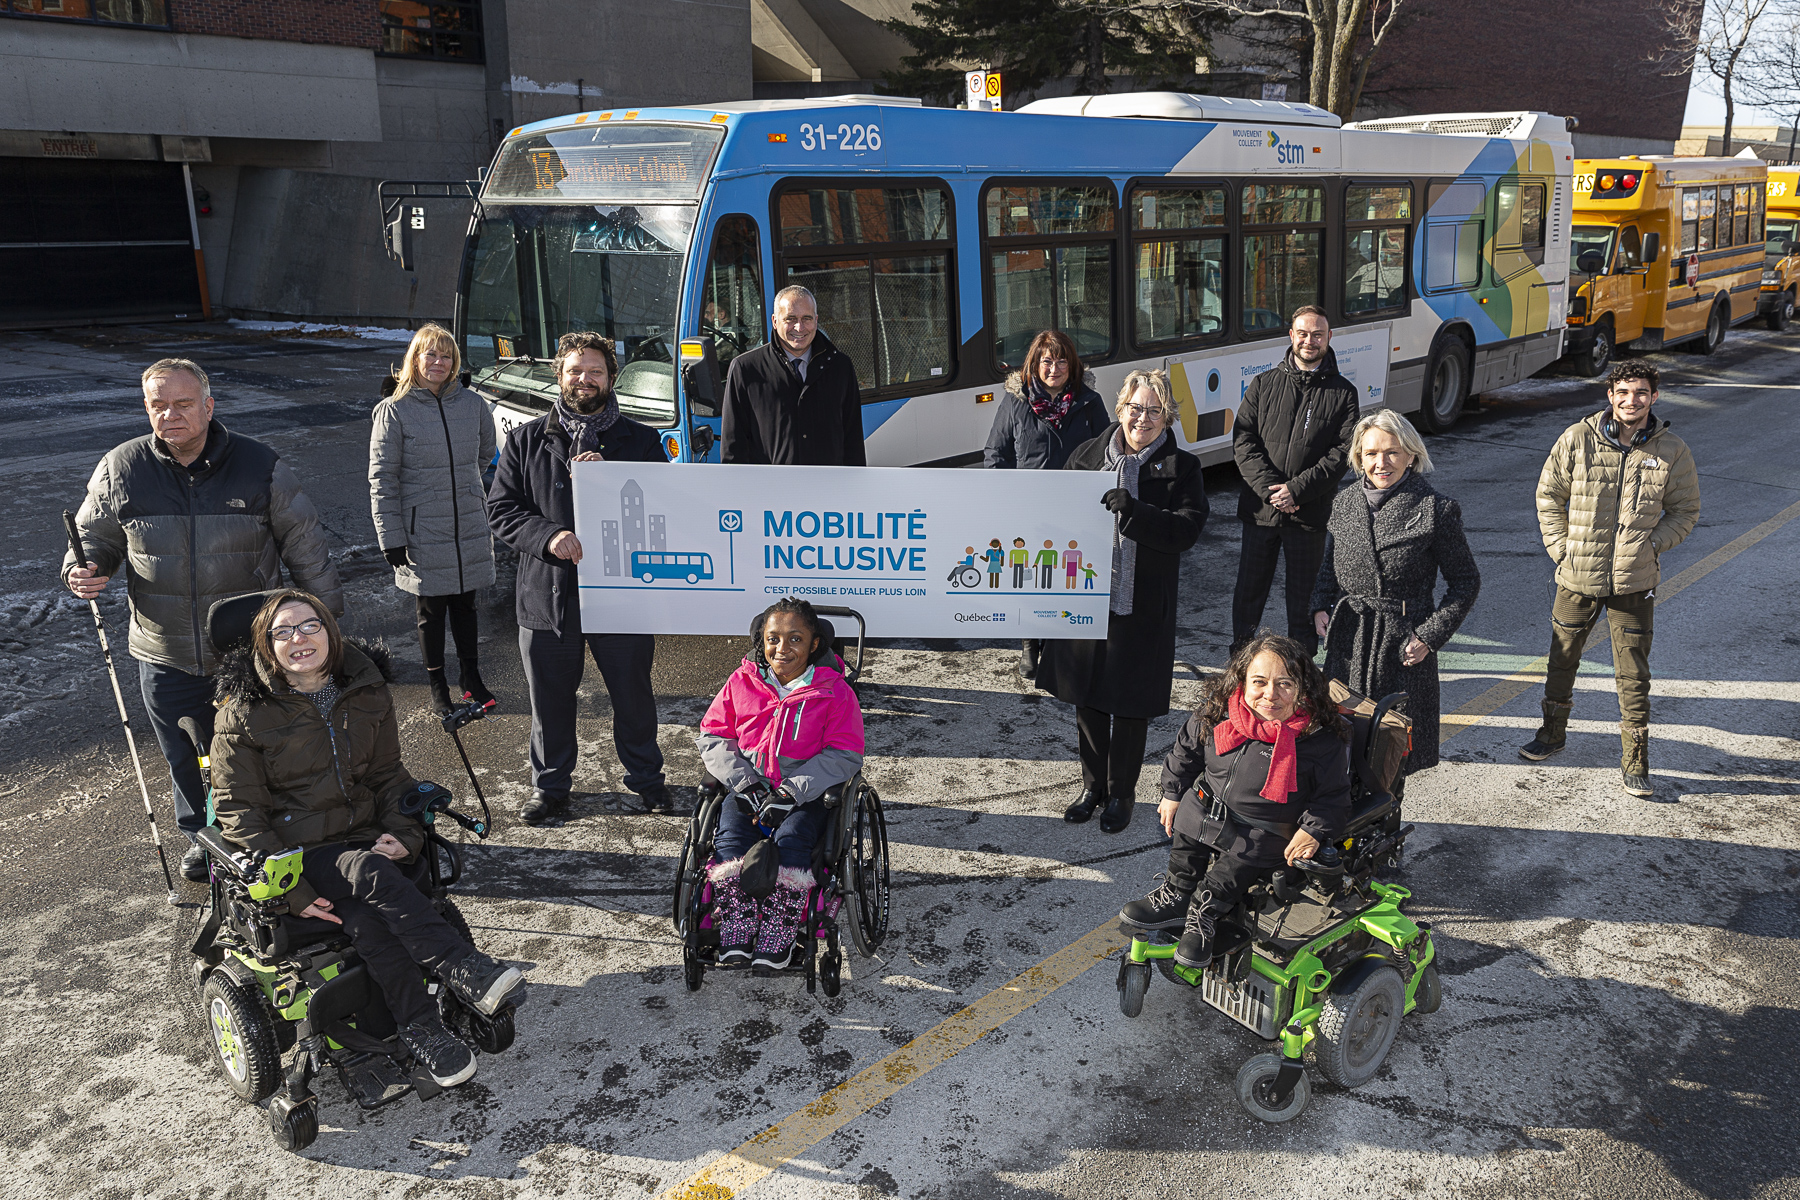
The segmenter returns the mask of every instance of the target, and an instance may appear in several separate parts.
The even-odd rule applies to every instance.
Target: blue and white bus
[[[1178,399],[1181,442],[1210,462],[1230,457],[1230,422],[1248,379],[1282,359],[1287,317],[1301,304],[1319,304],[1331,315],[1340,370],[1358,386],[1364,407],[1387,404],[1435,431],[1454,424],[1468,397],[1523,379],[1561,356],[1566,298],[1572,152],[1566,120],[1541,113],[1453,114],[1346,125],[1314,106],[1160,93],[1043,100],[1011,113],[922,108],[915,101],[865,96],[578,113],[512,130],[484,179],[467,243],[456,317],[466,361],[504,430],[547,410],[556,390],[550,356],[560,333],[589,328],[616,339],[621,365],[615,388],[626,413],[661,430],[672,459],[716,459],[717,407],[676,363],[701,359],[708,338],[720,364],[768,339],[772,294],[798,282],[818,296],[821,328],[857,365],[871,465],[954,465],[978,462],[1005,379],[1039,329],[1068,332],[1108,401],[1131,368],[1167,367]]]
[[[630,562],[631,574],[645,583],[652,583],[659,579],[683,579],[691,585],[714,577],[713,562],[709,553],[675,553],[655,551],[633,551]]]

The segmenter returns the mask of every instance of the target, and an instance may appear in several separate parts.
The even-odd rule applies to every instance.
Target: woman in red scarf
[[[1184,929],[1174,957],[1183,966],[1202,969],[1211,961],[1215,923],[1235,908],[1245,889],[1281,866],[1310,856],[1337,837],[1349,814],[1348,726],[1330,700],[1325,678],[1295,640],[1266,633],[1251,640],[1234,657],[1202,707],[1191,715],[1164,764],[1159,818],[1173,840],[1165,881],[1145,898],[1126,905],[1120,916],[1124,923],[1146,929]],[[1214,812],[1202,790],[1229,810],[1225,821]]]

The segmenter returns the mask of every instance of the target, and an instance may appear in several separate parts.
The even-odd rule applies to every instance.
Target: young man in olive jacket
[[[1250,641],[1260,624],[1279,558],[1286,559],[1287,634],[1313,654],[1318,644],[1308,605],[1323,557],[1330,509],[1348,464],[1349,441],[1359,413],[1356,388],[1338,372],[1328,320],[1320,308],[1308,305],[1296,310],[1290,329],[1291,350],[1281,364],[1255,377],[1247,387],[1233,424],[1233,452],[1243,482],[1238,511],[1243,530],[1239,566],[1233,600],[1233,651]]]
[[[721,456],[725,463],[867,466],[863,432],[860,391],[854,363],[819,330],[815,299],[808,289],[794,284],[777,293],[774,309],[774,338],[769,344],[738,355],[731,364],[724,389]]]
[[[1630,795],[1654,795],[1648,772],[1649,666],[1661,554],[1680,544],[1696,525],[1700,509],[1697,473],[1690,451],[1651,411],[1658,394],[1658,372],[1646,363],[1635,362],[1618,365],[1608,378],[1608,407],[1571,426],[1557,441],[1542,470],[1535,498],[1543,541],[1556,566],[1551,645],[1543,701],[1544,722],[1520,755],[1540,762],[1565,748],[1575,677],[1588,637],[1602,610],[1609,620],[1621,720],[1623,787]]]
[[[668,463],[655,430],[621,415],[612,385],[618,366],[612,341],[590,331],[564,334],[557,345],[557,375],[562,397],[550,414],[512,430],[502,451],[486,506],[494,534],[519,554],[514,603],[532,713],[530,752],[534,792],[520,814],[528,824],[539,824],[566,811],[576,759],[576,700],[588,654],[601,672],[612,706],[615,749],[625,770],[625,783],[651,811],[668,807],[651,674],[655,644],[653,635],[582,632],[577,567],[585,551],[574,532],[572,461]]]

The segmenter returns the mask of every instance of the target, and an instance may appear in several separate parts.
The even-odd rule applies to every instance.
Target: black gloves
[[[758,823],[770,828],[780,824],[798,806],[795,798],[784,790],[771,788],[767,783],[760,783],[742,793],[751,805]]]
[[[1135,502],[1128,490],[1122,487],[1116,487],[1104,493],[1101,499],[1104,507],[1118,516],[1129,516]]]
[[[398,568],[409,565],[408,547],[403,546],[387,548],[382,552],[386,560],[391,567]]]

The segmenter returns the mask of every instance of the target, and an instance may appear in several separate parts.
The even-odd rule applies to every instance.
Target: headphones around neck
[[[1646,420],[1645,425],[1633,438],[1628,448],[1635,448],[1645,443],[1655,430],[1655,422],[1653,418]],[[1607,437],[1615,442],[1619,439],[1620,426],[1616,418],[1610,412],[1603,423],[1602,430]]]

